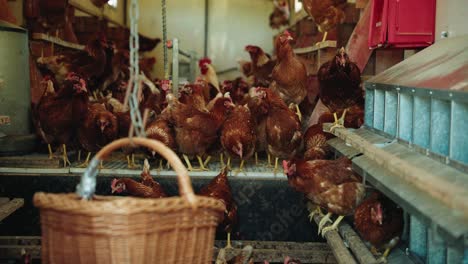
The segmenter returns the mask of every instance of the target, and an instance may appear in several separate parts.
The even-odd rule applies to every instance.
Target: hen
[[[363,238],[371,243],[374,249],[386,249],[382,257],[384,260],[394,246],[396,246],[403,231],[403,210],[400,208],[392,201],[379,192],[374,192],[356,208],[354,215],[354,224],[356,229]]]
[[[278,168],[278,158],[287,159],[295,156],[298,152],[301,146],[302,138],[301,126],[298,117],[286,105],[276,93],[266,88],[256,88],[252,94],[258,100],[265,101],[267,111],[265,128],[268,154],[275,157],[275,162],[274,171],[276,172]]]
[[[342,24],[344,21],[346,16],[343,10],[347,2],[346,0],[302,0],[304,9],[314,20],[317,25],[319,31],[324,33],[322,41],[323,42],[325,41],[327,36],[327,32],[334,28],[339,24]]]
[[[335,160],[317,160],[309,161],[298,159],[293,159],[289,161],[283,161],[283,169],[288,178],[289,185],[297,191],[304,193],[308,199],[318,206],[317,210],[311,213],[311,219],[316,212],[320,212],[320,207],[328,209],[328,214],[323,218],[319,224],[319,234],[321,230],[323,235],[330,230],[336,230],[344,216],[353,214],[356,207],[360,204],[364,197],[365,193],[365,186],[361,182],[361,178],[352,171],[351,162],[348,158],[344,157]],[[340,215],[332,226],[325,227],[322,231],[323,225],[329,220],[332,214]]]
[[[269,87],[272,80],[272,72],[277,62],[274,60],[259,47],[257,46],[249,45],[244,48],[249,53],[252,63],[252,68],[251,70],[254,77],[254,81],[253,86]]]
[[[307,160],[324,160],[332,158],[333,154],[331,147],[327,144],[327,140],[328,140],[334,137],[334,135],[323,131],[323,124],[319,123],[308,128],[304,135],[304,148],[305,146],[304,159]]]
[[[208,112],[203,112],[191,105],[182,103],[175,99],[174,95],[168,93],[167,100],[169,104],[167,108],[168,113],[175,128],[176,140],[179,152],[183,154],[184,159],[186,162],[189,170],[193,170],[189,157],[197,156],[198,161],[202,170],[206,170],[201,157],[207,153],[208,148],[215,143],[218,138],[218,133],[226,117],[227,111],[233,107],[232,100],[228,97],[224,97],[216,98],[213,108]]]
[[[249,87],[248,83],[244,81],[241,77],[239,77],[232,81],[228,80],[223,81],[222,88],[223,93],[229,92],[230,96],[235,104],[245,104],[247,101],[249,89]]]
[[[270,15],[269,19],[270,23],[269,23],[271,28],[276,29],[280,28],[281,26],[288,25],[289,23],[290,12],[289,11],[288,1],[282,0],[284,1],[279,1],[279,2],[275,0],[274,2],[274,6],[275,6],[274,10]]]
[[[273,81],[270,86],[271,88],[279,93],[281,97],[288,105],[294,103],[300,120],[302,120],[302,116],[298,105],[303,101],[307,94],[307,71],[305,66],[294,53],[289,41],[293,39],[287,30],[284,33],[275,40],[275,47],[277,54],[277,63],[272,72],[272,77]]]
[[[146,159],[144,162],[143,170],[141,174],[141,182],[138,182],[130,178],[113,179],[111,186],[112,193],[126,193],[132,196],[138,197],[149,198],[162,198],[167,197],[167,195],[162,187],[159,183],[154,180],[150,174],[150,168],[149,164]]]
[[[63,156],[64,166],[70,163],[67,156],[66,145],[72,142],[75,135],[76,128],[75,124],[79,119],[87,103],[87,95],[86,82],[74,73],[70,73],[65,79],[61,88],[55,93],[52,82],[48,77],[44,80],[47,86],[43,95],[37,105],[33,107],[33,118],[37,132],[43,140],[48,146],[50,159],[52,156],[51,144],[59,144],[63,149]]]
[[[78,139],[82,148],[88,152],[87,158],[81,166],[84,167],[88,166],[91,152],[96,152],[106,145],[114,140],[118,137],[118,124],[116,116],[106,109],[105,105],[100,103],[92,103],[88,105],[87,112],[84,117],[79,126],[78,133]],[[102,169],[102,160],[100,166]]]
[[[249,95],[247,104],[251,112],[255,126],[255,132],[257,140],[255,147],[255,164],[259,166],[258,157],[258,153],[262,152],[267,150],[266,122],[268,110],[268,105],[266,101],[261,99],[256,96],[256,92],[257,88],[251,88],[249,91]]]
[[[350,61],[348,56],[346,53],[344,48],[341,48],[333,59],[323,64],[318,71],[319,89],[320,98],[324,105],[329,108],[330,112],[335,113],[339,111],[343,111],[341,118],[335,121],[333,128],[343,126],[344,121],[347,110],[349,108],[356,105],[363,105],[364,99],[363,91],[360,86],[361,80],[361,76],[360,71],[356,64]]]
[[[239,168],[239,172],[243,171],[244,162],[252,157],[255,148],[256,140],[255,128],[251,113],[247,106],[236,105],[229,114],[221,130],[221,142],[223,149],[229,154],[227,165],[229,168],[230,164],[230,160],[232,156],[238,157],[241,160]]]
[[[237,206],[233,198],[227,175],[228,171],[226,168],[221,171],[219,175],[209,182],[209,184],[205,186],[199,191],[199,195],[215,198],[221,200],[225,204],[226,208],[223,221],[220,225],[224,230],[227,234],[227,244],[226,248],[232,248],[230,239],[230,235],[234,227],[238,223]]]
[[[171,149],[175,151],[177,150],[177,145],[176,145],[174,128],[172,126],[166,112],[161,113],[155,120],[147,124],[145,132],[148,138],[158,140]],[[162,159],[158,156],[160,158],[159,169],[162,169]],[[153,151],[151,151],[152,156],[156,158],[156,153]]]

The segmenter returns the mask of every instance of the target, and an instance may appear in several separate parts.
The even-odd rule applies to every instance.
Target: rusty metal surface
[[[380,83],[430,89],[461,91],[468,92],[468,36],[462,36],[460,37],[444,39],[421,51],[400,63],[388,69],[375,77],[368,80],[371,83]]]

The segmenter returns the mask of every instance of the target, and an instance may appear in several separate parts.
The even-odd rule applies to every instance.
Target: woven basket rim
[[[41,209],[60,211],[85,215],[101,215],[105,214],[124,215],[128,215],[138,213],[147,213],[156,212],[161,213],[189,209],[197,210],[202,209],[209,209],[221,212],[225,212],[225,206],[223,202],[217,199],[203,196],[196,196],[198,208],[194,209],[188,201],[182,197],[178,196],[163,198],[148,198],[132,197],[110,196],[95,195],[91,201],[83,199],[74,193],[51,193],[39,192],[34,194],[33,201],[35,206]]]

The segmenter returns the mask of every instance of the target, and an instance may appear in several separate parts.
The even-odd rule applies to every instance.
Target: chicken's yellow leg
[[[83,162],[85,163],[80,164],[78,167],[84,168],[88,166],[89,164],[89,160],[91,155],[91,151],[90,153],[89,151],[85,161]]]
[[[105,169],[105,166],[103,164],[103,160],[101,160],[99,165],[98,169]]]
[[[227,244],[225,248],[227,249],[231,249],[233,248],[231,244],[231,233],[229,232],[227,232]]]
[[[278,170],[278,166],[279,158],[277,157],[275,157],[275,161],[274,170],[273,169],[274,174],[276,174]]]
[[[126,155],[127,162],[127,166],[129,169],[133,169],[134,168],[134,164],[133,166],[130,156],[131,155]]]
[[[308,208],[310,212],[309,217],[309,219],[312,223],[314,221],[313,217],[317,214],[323,217],[324,216],[321,210],[321,207],[317,205],[311,204],[313,203],[308,202],[307,204],[307,208]]]
[[[229,170],[231,167],[231,157],[228,157],[227,163],[226,166]]]
[[[208,156],[206,160],[204,161],[204,165],[206,168],[209,163],[211,159],[211,156]]]
[[[71,166],[71,162],[69,161],[66,149],[66,145],[64,143],[63,145],[63,157],[64,167],[68,166],[67,165],[67,164]]]
[[[327,37],[328,33],[329,32],[325,31],[321,42],[317,42],[316,45],[320,45],[321,43],[325,42]]]
[[[49,159],[53,159],[54,157],[51,146],[52,145],[48,144],[49,158]]]
[[[210,169],[207,169],[204,165],[204,163],[201,157],[202,156],[197,155],[197,159],[199,163],[200,167],[201,170],[206,171]]]
[[[224,168],[225,166],[224,160],[224,156],[222,152],[220,154],[220,162],[221,168]]]
[[[255,165],[257,165],[257,167],[259,163],[258,162],[258,153],[256,150],[254,154],[255,156]]]
[[[183,154],[183,158],[185,161],[187,165],[189,171],[194,171],[194,170],[187,155]]]
[[[328,214],[323,217],[319,223],[318,228],[318,234],[320,234],[323,227],[327,222],[333,222],[330,219],[330,218],[332,214],[332,213],[329,212]]]
[[[340,222],[344,219],[344,216],[340,215],[331,226],[324,227],[322,230],[322,237],[324,237],[327,232],[334,230],[338,230],[338,226]]]
[[[81,161],[81,149],[79,149],[78,152],[78,158],[77,156],[78,161]]]
[[[296,113],[298,116],[300,122],[302,122],[302,115],[298,104],[295,104],[296,110],[297,112]]]
[[[245,161],[242,159],[239,166],[238,170],[236,170],[236,177],[237,175],[237,174],[244,171],[243,169]]]
[[[343,112],[342,116],[338,119],[337,116],[336,112],[334,113],[333,113],[335,121],[331,127],[330,128],[330,132],[333,133],[334,129],[339,128],[343,128],[344,126],[344,121],[346,114],[347,110],[346,108]]]
[[[270,153],[267,153],[267,163],[268,161],[267,167],[272,167],[271,161],[271,157]]]

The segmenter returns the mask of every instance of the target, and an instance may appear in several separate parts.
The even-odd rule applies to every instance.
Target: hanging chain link
[[[145,137],[145,130],[143,125],[142,118],[141,114],[139,110],[139,97],[140,81],[139,58],[139,38],[138,31],[139,9],[138,0],[131,0],[131,4],[129,12],[130,22],[130,36],[129,40],[130,54],[130,65],[129,69],[130,73],[130,78],[127,89],[131,89],[132,92],[129,99],[130,113],[132,123],[134,130],[135,135],[139,137]]]
[[[166,0],[162,0],[162,16],[163,36],[163,49],[164,57],[164,79],[168,80],[167,79],[169,78],[168,61],[168,56],[167,37],[167,30],[166,11]]]

